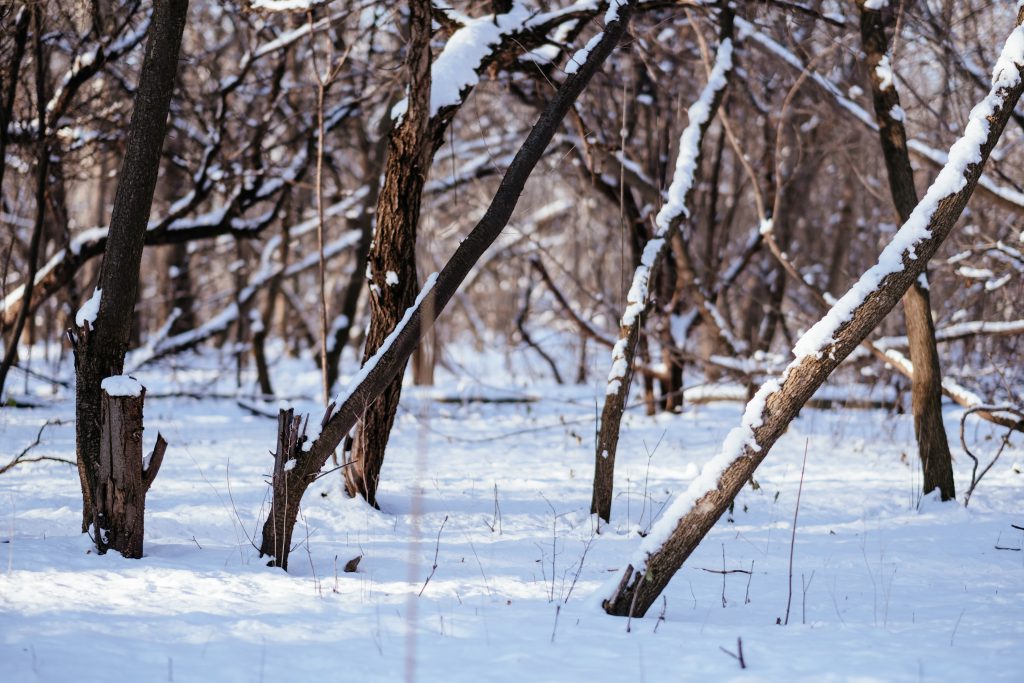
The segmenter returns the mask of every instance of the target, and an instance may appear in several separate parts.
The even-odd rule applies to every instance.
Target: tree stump
[[[139,559],[143,554],[145,497],[157,474],[163,459],[167,444],[159,433],[153,452],[144,459],[142,447],[144,387],[133,378],[126,376],[113,376],[102,380],[100,459],[95,481],[94,514],[95,544],[101,554],[112,548],[127,558]]]

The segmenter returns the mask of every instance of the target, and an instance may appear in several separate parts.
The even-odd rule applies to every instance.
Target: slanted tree
[[[656,233],[644,247],[641,262],[635,271],[627,299],[627,307],[621,318],[619,337],[612,351],[611,366],[596,444],[594,481],[592,490],[591,513],[610,522],[613,493],[614,467],[621,422],[629,394],[635,356],[653,279],[657,276],[675,235],[689,217],[701,159],[702,142],[724,96],[733,68],[733,16],[728,7],[723,7],[721,15],[720,44],[717,57],[706,86],[688,112],[689,121],[680,138],[675,170],[666,201],[656,217]]]
[[[101,426],[103,418],[101,384],[105,378],[122,374],[131,332],[141,258],[157,179],[169,108],[178,66],[178,58],[189,0],[155,0],[124,156],[119,174],[98,288],[77,318],[78,329],[69,333],[74,350],[76,374],[76,453],[83,494],[83,532],[93,527],[93,537],[100,553],[107,551],[109,539],[122,537],[129,518],[110,506],[110,498],[98,494],[101,481]]]
[[[1019,5],[1017,23],[996,65],[989,94],[971,113],[963,137],[952,146],[946,163],[927,193],[878,260],[831,310],[795,344],[795,358],[780,378],[767,381],[747,405],[741,425],[730,432],[719,451],[685,492],[676,498],[639,547],[603,604],[606,613],[621,616],[643,616],[685,561],[725,511],[776,442],[809,399],[842,360],[848,356],[898,303],[951,231],[977,185],[985,162],[994,148],[1024,90],[1024,4]]]

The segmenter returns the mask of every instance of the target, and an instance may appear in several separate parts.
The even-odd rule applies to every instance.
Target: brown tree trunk
[[[142,449],[144,388],[133,379],[124,376],[111,378],[118,381],[112,385],[105,382],[101,402],[101,437],[98,466],[95,481],[95,541],[101,552],[110,549],[120,552],[125,558],[136,559],[143,557],[145,497],[159,471],[167,445],[162,436],[158,434],[155,448],[147,462],[143,461]]]
[[[28,266],[24,282],[25,293],[10,336],[6,341],[5,352],[0,362],[0,397],[2,395],[8,372],[16,360],[19,343],[31,310],[32,286],[36,277],[41,242],[44,230],[46,198],[46,187],[49,170],[50,151],[46,139],[45,85],[42,44],[42,9],[36,5],[30,12],[27,8],[19,23],[19,32],[28,27],[25,15],[32,14],[35,35],[33,39],[36,87],[38,138],[36,202],[36,216],[28,252]],[[19,65],[25,37],[20,32],[15,39],[21,41],[16,46],[15,61],[12,65],[12,77],[16,75],[15,67]],[[6,132],[9,107],[5,104],[5,113],[0,121],[5,129],[0,139],[0,155],[6,145]],[[10,99],[14,97],[16,85],[16,80],[10,84]],[[0,158],[0,186],[2,186],[2,170],[6,160]]]
[[[912,405],[915,431],[922,468],[924,494],[938,488],[942,501],[956,498],[951,455],[942,418],[942,396],[941,373],[927,283],[927,271],[924,271],[905,294],[903,302],[911,360],[914,368],[912,379]],[[888,173],[891,195],[901,222],[905,222],[918,202],[912,169],[906,143],[906,133],[902,118],[893,112],[901,112],[899,96],[892,78],[883,79],[878,67],[888,53],[889,45],[886,29],[896,22],[891,7],[882,11],[866,9],[863,0],[859,0],[861,15],[861,36],[872,87],[874,107],[878,121],[880,141]]]
[[[852,352],[896,305],[953,228],[979,180],[984,164],[995,145],[1024,89],[1024,65],[1004,64],[985,102],[973,111],[968,126],[970,139],[958,141],[972,152],[977,143],[978,162],[968,163],[961,158],[942,172],[947,176],[959,173],[963,183],[933,185],[925,199],[930,209],[919,214],[923,227],[912,239],[893,244],[883,267],[876,266],[862,285],[872,287],[867,294],[854,289],[802,340],[813,340],[806,350],[800,342],[796,349],[799,354],[779,379],[767,382],[746,409],[741,426],[734,430],[723,446],[723,451],[659,520],[623,572],[617,586],[602,604],[608,614],[623,616],[643,616],[695,548],[722,515],[796,415],[834,369]],[[888,258],[898,258],[903,267],[894,270]],[[827,331],[832,341],[821,346],[818,342]],[[1018,11],[1017,26],[1024,22],[1024,5]],[[714,486],[705,486],[713,478]]]
[[[156,183],[170,102],[177,70],[180,45],[188,6],[188,0],[156,0],[123,161],[119,176],[99,285],[99,303],[95,319],[70,333],[75,354],[76,380],[76,454],[83,487],[83,531],[96,522],[93,503],[98,502],[95,494],[100,470],[101,382],[104,378],[121,374],[130,336],[142,252]],[[97,537],[98,548],[103,551],[102,539]]]
[[[413,0],[410,4],[410,37],[407,63],[410,75],[407,110],[390,137],[383,182],[377,202],[377,224],[368,262],[367,273],[370,284],[371,321],[364,349],[364,364],[373,356],[415,299],[417,288],[415,260],[416,234],[422,194],[433,150],[433,142],[428,130],[430,118],[431,6],[429,0]],[[400,398],[405,364],[401,370],[367,408],[355,437],[349,463],[345,470],[346,489],[351,496],[361,495],[371,506],[377,507],[376,494],[385,450]]]

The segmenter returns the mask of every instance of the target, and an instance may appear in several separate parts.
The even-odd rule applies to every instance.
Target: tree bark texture
[[[636,0],[632,0],[618,9],[618,16],[607,24],[602,36],[578,71],[567,76],[541,115],[509,166],[487,211],[458,247],[434,281],[429,281],[414,307],[410,309],[388,346],[381,348],[361,381],[340,398],[337,406],[332,405],[325,416],[321,433],[308,449],[295,449],[296,464],[284,477],[288,501],[298,501],[351,428],[355,425],[366,408],[403,369],[416,346],[445,308],[473,267],[501,233],[511,217],[528,178],[539,161],[566,114],[587,84],[621,39],[632,15]],[[269,515],[262,530],[262,539],[289,539],[296,516],[283,513]],[[279,567],[287,563],[288,544],[271,542],[269,548],[276,548],[272,563]],[[261,547],[267,549],[267,542],[263,541]]]
[[[120,552],[125,558],[137,559],[143,557],[145,497],[159,471],[167,445],[162,436],[158,435],[153,453],[145,469],[143,458],[143,409],[145,389],[135,396],[116,396],[103,390],[101,408],[101,439],[95,492],[94,533],[98,550],[102,553],[109,549]]]
[[[915,280],[904,297],[903,304],[911,359],[914,369],[912,380],[912,408],[919,455],[922,464],[923,494],[938,489],[942,500],[952,500],[955,496],[952,459],[942,418],[942,382],[928,287],[925,270],[921,278]],[[918,202],[913,173],[906,142],[907,138],[902,118],[893,112],[901,112],[899,98],[888,62],[890,40],[885,32],[896,21],[893,8],[874,10],[866,8],[864,1],[859,0],[861,15],[861,37],[871,81],[874,107],[879,127],[879,136],[888,174],[891,195],[901,222],[906,222]]]
[[[364,349],[364,364],[374,355],[415,299],[417,288],[416,259],[416,236],[422,193],[433,152],[433,141],[429,135],[431,60],[431,4],[429,0],[413,0],[410,4],[410,37],[407,63],[410,79],[407,110],[390,137],[383,181],[377,203],[377,223],[367,267],[370,290],[371,321]],[[367,408],[355,436],[350,459],[344,471],[346,488],[350,496],[360,495],[372,506],[377,507],[376,494],[387,442],[400,399],[405,364],[397,374]]]
[[[896,305],[949,234],[977,185],[984,164],[997,142],[1024,89],[1024,64],[1002,63],[986,103],[991,106],[984,120],[977,120],[985,110],[977,107],[968,126],[971,138],[985,136],[978,147],[978,161],[964,165],[961,186],[933,186],[925,200],[934,209],[927,218],[927,233],[901,249],[902,268],[884,275],[866,296],[858,298],[849,318],[831,332],[832,342],[816,353],[809,353],[794,360],[780,379],[766,383],[747,407],[742,424],[727,440],[729,450],[720,457],[731,459],[726,463],[711,463],[709,473],[714,475],[717,484],[705,491],[699,483],[669,508],[627,566],[613,592],[602,602],[606,613],[622,616],[643,616],[682,565],[733,500],[807,401],[833,371]],[[1014,39],[1021,39],[1024,6],[1020,7]]]
[[[119,174],[99,285],[102,292],[95,321],[71,333],[75,354],[76,380],[76,456],[83,485],[83,531],[97,521],[92,511],[100,469],[101,394],[100,383],[104,378],[121,374],[131,332],[141,258],[159,168],[168,112],[178,65],[178,57],[189,0],[155,0],[123,162]]]

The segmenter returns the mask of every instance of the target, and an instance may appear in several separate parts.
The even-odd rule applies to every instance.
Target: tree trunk
[[[103,382],[101,410],[101,431],[100,454],[96,476],[94,523],[95,542],[101,554],[109,548],[119,552],[126,558],[137,559],[143,557],[145,497],[159,471],[167,445],[159,433],[152,455],[144,461],[142,451],[144,387],[132,378],[119,376]]]
[[[35,281],[44,226],[46,187],[49,170],[50,153],[46,138],[45,84],[42,45],[42,9],[36,5],[31,11],[24,9],[18,23],[18,33],[16,37],[16,50],[12,64],[12,69],[9,99],[13,100],[17,86],[16,77],[22,54],[25,38],[23,34],[27,27],[27,15],[32,14],[35,34],[33,43],[35,67],[36,95],[38,114],[37,123],[39,131],[38,138],[36,204],[36,215],[28,252],[28,266],[24,281],[25,293],[15,322],[0,362],[0,397],[2,397],[7,375],[17,358],[17,351],[22,333],[28,320],[31,309],[32,285]],[[0,136],[0,155],[5,153],[7,134],[7,122],[10,117],[10,106],[5,102],[0,122],[3,126],[3,132]],[[0,157],[0,186],[1,190],[5,159]],[[0,203],[3,197],[0,193]]]
[[[914,368],[912,379],[912,405],[915,431],[922,468],[924,494],[938,488],[942,501],[956,498],[951,455],[942,418],[942,396],[941,373],[927,283],[927,271],[924,271],[905,294],[903,301],[911,360]],[[879,69],[889,50],[889,39],[886,33],[887,26],[895,24],[895,16],[889,7],[883,11],[867,9],[863,0],[859,0],[862,42],[871,79],[874,106],[879,126],[879,136],[888,174],[891,195],[901,222],[906,222],[918,201],[902,117],[893,113],[901,111],[899,98],[892,75]]]
[[[417,279],[415,263],[416,231],[419,217],[422,191],[429,169],[434,144],[427,128],[430,120],[431,6],[429,0],[414,0],[410,5],[410,45],[407,61],[410,77],[407,110],[390,137],[383,183],[377,202],[377,225],[368,261],[367,274],[370,284],[371,322],[365,345],[363,364],[373,357],[415,299]],[[400,398],[405,364],[401,370],[367,408],[355,437],[350,461],[345,470],[346,489],[351,496],[361,495],[371,506],[377,507],[376,494],[386,446]]]
[[[159,166],[167,119],[178,63],[178,56],[188,5],[188,0],[156,0],[126,144],[125,157],[119,175],[99,286],[95,295],[100,300],[93,316],[85,316],[79,329],[70,333],[75,354],[76,380],[76,456],[83,485],[83,532],[95,521],[93,513],[100,470],[101,398],[100,383],[105,378],[121,374],[130,336],[141,258]]]
[[[1024,57],[1015,57],[1020,61],[1000,60],[989,96],[972,111],[964,136],[951,149],[949,162],[908,221],[883,253],[879,261],[795,346],[796,357],[780,378],[766,382],[747,406],[741,425],[727,436],[721,452],[708,464],[686,492],[679,496],[660,518],[628,564],[614,590],[602,603],[606,613],[622,616],[643,616],[678,570],[730,504],[806,402],[834,370],[892,310],[951,231],[978,182],[984,164],[995,145],[1024,90]],[[1020,40],[1023,28],[1017,28],[1009,41]],[[1024,21],[1024,4],[1018,10],[1017,25]]]

